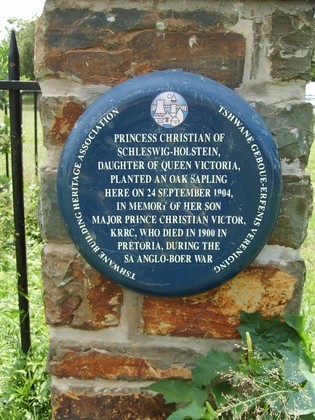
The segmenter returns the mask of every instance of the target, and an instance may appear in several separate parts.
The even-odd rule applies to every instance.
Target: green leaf
[[[166,403],[179,403],[184,402],[189,403],[195,400],[200,406],[204,403],[207,398],[208,394],[206,390],[198,388],[193,386],[191,382],[180,380],[169,380],[165,379],[153,384],[146,388],[152,391],[162,394],[164,398]]]
[[[300,346],[291,351],[287,350],[281,350],[280,353],[282,355],[284,366],[284,376],[287,381],[293,383],[297,384],[305,381],[305,373],[310,373],[312,368],[308,358],[303,348]]]
[[[229,353],[220,350],[212,349],[206,356],[202,357],[196,361],[196,368],[192,372],[192,380],[193,384],[199,387],[209,385],[214,378],[218,376],[219,373],[222,374],[229,371],[233,367],[235,366],[235,362]]]
[[[241,311],[241,319],[239,327],[237,329],[245,341],[246,339],[246,332],[249,332],[252,338],[255,347],[266,353],[278,353],[279,348],[285,343],[289,341],[298,344],[301,340],[296,330],[286,323],[281,321],[279,316],[273,317],[269,319],[264,319],[259,312],[252,313],[252,314]]]
[[[286,406],[288,410],[289,414],[296,416],[307,415],[315,412],[315,374],[311,372],[312,367],[311,366],[309,360],[303,347],[300,346],[292,351],[285,350],[280,352],[283,358],[284,368],[284,377],[287,382],[287,388],[288,394]],[[291,393],[290,390],[290,385],[291,387]]]
[[[307,354],[311,364],[315,363],[314,362],[314,355],[312,351],[313,341],[311,337],[309,336],[308,332],[308,328],[305,316],[299,316],[291,314],[286,314],[285,313],[284,318],[287,324],[294,328],[301,338],[302,341],[307,351]]]
[[[217,407],[224,406],[228,403],[229,399],[230,396],[237,395],[237,391],[232,388],[230,383],[227,381],[223,381],[211,385],[211,393],[214,399],[214,401]]]
[[[168,420],[199,420],[204,418],[206,411],[205,407],[200,407],[194,400],[192,403],[183,408],[181,408],[172,413],[168,418]],[[208,415],[206,420],[211,420],[216,418]]]
[[[291,327],[302,337],[304,336],[305,328],[305,318],[306,317],[293,314],[284,314],[284,316],[283,316],[286,323]]]
[[[287,407],[289,414],[297,416],[306,415],[315,413],[315,380],[314,382],[315,375],[307,372],[305,374],[307,381],[304,387],[298,392],[293,393],[288,396],[287,403]]]

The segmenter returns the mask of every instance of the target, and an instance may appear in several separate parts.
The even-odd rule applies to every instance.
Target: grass
[[[24,177],[29,183],[36,182],[37,178],[35,164],[35,158],[34,145],[35,141],[34,130],[34,121],[35,117],[33,111],[33,96],[30,94],[25,94],[23,98],[23,113],[22,117],[23,131],[23,145],[24,149],[23,152],[25,157],[27,157],[23,162]],[[37,152],[38,166],[38,170],[43,163],[45,156],[45,149],[43,145],[43,138],[40,121],[39,113],[37,111],[38,131],[38,148]]]
[[[34,124],[35,117],[33,110],[33,94],[27,93],[23,93],[22,133],[23,147],[23,156],[24,154],[23,167],[24,177],[27,181],[29,183],[37,182],[38,176],[37,178],[35,163],[35,154],[34,147],[35,143]],[[37,110],[38,132],[38,148],[37,152],[38,168],[40,168],[45,156],[45,150],[42,139],[43,139],[39,114]],[[0,175],[5,175],[6,171],[6,162],[5,155],[0,154]],[[0,122],[3,121],[3,111],[0,110]],[[9,159],[9,174],[11,174],[11,167],[10,156]]]
[[[46,371],[46,360],[48,348],[48,334],[45,322],[42,300],[42,290],[40,256],[42,246],[36,218],[36,209],[38,193],[38,188],[34,183],[28,187],[25,195],[27,244],[28,277],[29,285],[29,296],[32,350],[26,357],[21,350],[16,270],[15,265],[14,240],[12,221],[12,192],[9,183],[0,195],[0,206],[1,210],[0,235],[2,239],[2,250],[0,262],[0,321],[1,325],[0,334],[0,419],[12,419],[16,420],[33,419],[49,419],[50,407],[50,388],[49,377]]]
[[[31,339],[32,347],[29,355],[24,355],[21,348],[18,302],[16,266],[15,257],[11,183],[6,178],[0,177],[0,207],[1,211],[0,226],[1,247],[0,270],[0,383],[0,419],[20,420],[31,419],[45,420],[51,418],[50,395],[50,378],[46,370],[46,361],[48,350],[48,331],[45,321],[42,297],[41,256],[42,243],[37,221],[38,181],[35,170],[33,132],[34,118],[32,110],[32,103],[27,102],[23,114],[23,147],[24,157],[23,164],[25,179],[25,217],[27,244],[27,253]],[[41,130],[39,130],[39,165],[43,162],[44,154]],[[0,165],[0,175],[5,174],[5,167]]]

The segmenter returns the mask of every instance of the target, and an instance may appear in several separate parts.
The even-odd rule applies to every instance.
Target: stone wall
[[[36,75],[42,88],[41,111],[47,158],[41,173],[41,231],[45,242],[42,257],[46,319],[50,329],[49,371],[52,375],[53,415],[54,419],[159,419],[166,418],[171,408],[165,405],[160,397],[140,392],[151,381],[163,378],[188,378],[195,357],[208,351],[211,347],[230,349],[238,338],[237,331],[240,309],[251,312],[259,310],[265,317],[286,312],[298,312],[306,267],[298,252],[305,238],[312,205],[311,181],[305,170],[312,141],[312,106],[304,100],[304,88],[309,76],[314,9],[310,1],[234,1],[112,0],[46,0],[45,8],[37,29],[36,42]],[[80,114],[96,97],[121,81],[154,69],[180,68],[212,78],[232,88],[257,109],[272,132],[281,157],[283,178],[283,193],[279,218],[268,243],[252,264],[236,277],[222,286],[203,294],[182,298],[166,298],[143,296],[121,288],[99,274],[84,261],[67,235],[60,215],[56,193],[56,175],[61,151],[68,134]]]

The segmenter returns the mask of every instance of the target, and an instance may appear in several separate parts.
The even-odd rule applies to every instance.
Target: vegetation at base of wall
[[[0,419],[12,419],[16,420],[35,419],[45,420],[50,418],[50,378],[46,371],[46,361],[48,349],[48,336],[47,327],[45,323],[42,298],[42,289],[40,256],[42,244],[39,232],[36,215],[38,192],[37,184],[32,184],[27,187],[25,194],[28,271],[31,336],[32,347],[28,355],[23,354],[21,347],[19,318],[16,269],[15,260],[11,182],[6,178],[0,177],[0,207],[1,211],[0,226],[1,247],[0,270],[0,372]]]
[[[310,347],[310,340],[305,331],[304,316],[285,315],[283,322],[278,316],[265,320],[259,313],[249,314],[242,312],[240,325],[238,330],[242,338],[242,344],[235,347],[233,354],[224,351],[212,349],[209,353],[195,361],[196,366],[192,371],[192,381],[176,380],[163,380],[148,387],[152,391],[161,393],[167,403],[182,404],[168,418],[168,420],[213,420],[217,419],[250,420],[262,419],[266,420],[285,419],[313,419],[315,411],[315,375],[313,371],[314,359]]]

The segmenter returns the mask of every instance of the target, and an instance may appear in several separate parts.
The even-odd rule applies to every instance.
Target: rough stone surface
[[[242,68],[244,64],[244,41],[239,34],[201,34],[194,32],[187,33],[169,32],[163,35],[150,31],[143,31],[132,38],[121,52],[103,51],[82,51],[78,52],[70,51],[65,54],[46,58],[45,64],[54,74],[58,74],[62,71],[75,76],[85,82],[94,83],[102,83],[113,85],[133,77],[155,70],[164,70],[170,68],[182,68],[183,70],[196,72],[205,76],[210,76],[214,79],[229,86],[235,87],[240,84],[242,75]],[[158,52],[151,61],[147,61],[148,48]],[[206,70],[211,68],[211,74]],[[222,68],[227,69],[222,72]]]
[[[205,11],[199,12],[202,19],[192,21],[193,12],[176,13],[176,18],[169,13],[147,12],[135,9],[114,9],[107,13],[95,12],[88,10],[71,10],[71,12],[58,10],[47,13],[45,33],[43,43],[50,46],[43,54],[38,53],[39,61],[36,72],[42,77],[48,74],[58,77],[76,78],[86,83],[101,83],[111,85],[152,70],[163,70],[169,68],[180,68],[207,76],[232,87],[238,86],[242,80],[245,55],[245,40],[242,34],[226,31],[218,21],[221,13],[217,11],[213,13]],[[227,17],[230,25],[231,18]]]
[[[313,49],[313,37],[314,15],[314,9],[306,11],[298,10],[287,13],[281,10],[276,9],[271,18],[271,28],[270,39],[271,43],[270,50],[270,55],[272,63],[272,68],[271,73],[272,77],[276,79],[287,80],[299,78],[309,80],[310,78],[310,61]]]
[[[52,244],[45,245],[43,252],[43,268],[44,290],[44,298],[46,318],[48,324],[57,325],[70,325],[73,327],[85,329],[96,329],[119,326],[120,314],[123,298],[122,289],[99,274],[86,263],[75,251],[72,246],[65,245],[56,247]]]
[[[280,105],[267,105],[260,102],[255,104],[255,108],[260,114],[269,128],[278,147],[279,154],[280,158],[286,160],[286,162],[291,163],[298,159],[302,168],[306,167],[311,146],[313,142],[313,111],[311,103],[299,102],[295,102],[291,101]]]
[[[52,242],[64,242],[68,243],[72,241],[68,236],[58,203],[56,190],[57,180],[57,172],[56,168],[53,169],[45,167],[41,172],[41,186],[39,207],[41,216],[40,225],[41,234],[43,238]]]
[[[302,244],[307,234],[308,220],[311,215],[313,206],[311,181],[308,175],[299,176],[293,175],[287,175],[283,177],[283,188],[281,204],[279,214],[276,225],[268,241],[269,244],[274,245],[281,245],[298,249]]]
[[[42,121],[45,134],[45,144],[47,147],[56,146],[63,146],[73,126],[86,107],[86,104],[77,98],[67,96],[67,97],[62,96],[58,97],[47,97],[45,96],[41,98],[40,105],[41,111],[45,116]]]
[[[51,132],[51,136],[54,140],[54,144],[59,145],[60,143],[64,143],[68,135],[74,124],[77,120],[84,110],[82,104],[77,104],[73,102],[69,102],[64,104],[61,115],[55,117],[54,124]]]
[[[224,338],[234,338],[239,337],[236,328],[239,323],[241,310],[248,312],[260,311],[263,316],[268,317],[283,313],[294,292],[296,281],[294,277],[279,269],[268,267],[249,267],[232,280],[209,292],[194,296],[174,299],[170,302],[169,298],[159,298],[145,297],[143,304],[143,333],[148,334],[206,338],[207,337]]]
[[[94,350],[78,354],[70,351],[61,356],[53,357],[50,363],[50,370],[53,375],[60,377],[83,379],[89,379],[102,378],[111,380],[126,379],[132,379],[153,380],[171,378],[184,378],[188,379],[191,377],[190,370],[184,367],[178,366],[170,367],[163,370],[156,366],[144,357],[140,358],[126,356],[105,354]]]
[[[166,405],[163,399],[160,395],[154,396],[155,397],[142,394],[108,395],[95,395],[93,396],[81,395],[74,392],[67,392],[59,394],[53,394],[52,404],[53,410],[53,418],[57,420],[62,420],[66,419],[73,420],[89,419],[110,420],[159,420],[166,419],[174,409],[174,405],[170,404]]]

